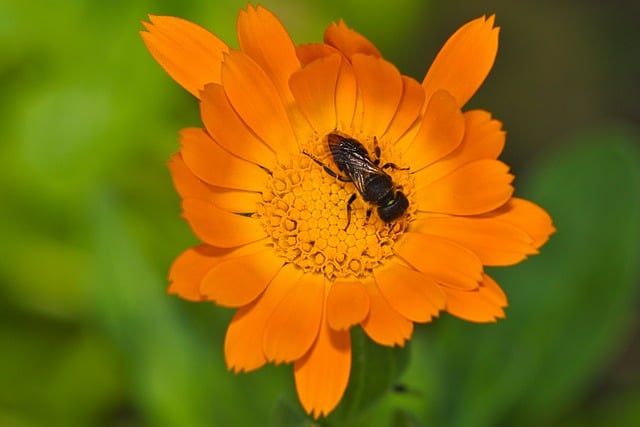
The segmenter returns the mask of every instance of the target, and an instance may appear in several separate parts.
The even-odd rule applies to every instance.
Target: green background
[[[178,146],[177,130],[200,124],[196,101],[171,80],[152,59],[137,33],[148,13],[181,16],[205,26],[235,47],[235,18],[244,1],[182,1],[0,0],[0,426],[199,426],[308,425],[295,398],[291,366],[269,366],[251,374],[237,376],[226,371],[222,353],[224,330],[233,312],[207,304],[193,304],[165,294],[167,270],[174,257],[196,241],[183,220],[165,163]],[[445,315],[431,324],[418,326],[408,351],[381,349],[354,333],[354,348],[368,357],[355,366],[353,377],[360,385],[359,394],[351,389],[329,425],[430,426],[640,426],[640,327],[638,278],[640,270],[640,106],[639,2],[555,1],[493,1],[345,0],[305,2],[262,1],[281,18],[297,43],[319,41],[327,24],[341,18],[371,39],[404,73],[421,79],[439,47],[456,28],[483,13],[496,13],[501,30],[500,51],[492,74],[467,108],[485,108],[503,121],[509,135],[503,157],[516,173],[517,195],[534,200],[550,211],[558,230],[539,255],[515,267],[492,272],[511,299],[506,319],[494,325],[470,324]]]

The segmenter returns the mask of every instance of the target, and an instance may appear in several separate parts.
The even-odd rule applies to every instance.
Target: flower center
[[[283,164],[279,164],[272,174],[257,209],[257,213],[278,254],[308,272],[323,274],[330,280],[339,277],[365,277],[394,253],[392,249],[395,242],[406,229],[416,210],[412,203],[413,181],[408,170],[385,168],[384,172],[391,176],[394,188],[392,192],[401,191],[409,198],[409,206],[405,213],[392,222],[385,223],[377,213],[377,205],[366,202],[352,182],[344,182],[332,176],[311,158],[317,159],[338,175],[347,178],[336,166],[328,149],[326,137],[310,142],[305,152]],[[390,147],[385,147],[381,140],[380,144],[381,156],[380,164],[393,163],[402,168],[401,158],[394,157]],[[374,152],[373,141],[360,140],[370,153]],[[354,193],[356,197],[348,204]]]

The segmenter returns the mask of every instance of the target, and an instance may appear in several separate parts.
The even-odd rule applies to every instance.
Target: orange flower
[[[295,47],[283,25],[267,9],[250,7],[240,12],[237,27],[240,48],[235,51],[203,28],[179,18],[152,16],[141,35],[153,56],[177,82],[199,99],[204,127],[184,129],[180,136],[181,148],[169,164],[186,219],[203,244],[185,251],[171,267],[169,292],[194,301],[206,300],[237,309],[224,340],[227,366],[237,372],[254,370],[269,362],[293,362],[296,387],[303,408],[316,417],[329,414],[341,399],[348,382],[351,363],[350,328],[359,324],[373,341],[386,346],[403,345],[411,336],[414,322],[429,322],[443,310],[469,321],[486,322],[504,317],[505,295],[482,267],[514,265],[537,251],[554,230],[548,214],[534,203],[514,197],[508,166],[497,159],[506,141],[500,123],[483,110],[460,111],[490,72],[498,48],[498,28],[493,26],[494,17],[482,17],[465,24],[447,41],[421,83],[401,74],[368,40],[341,22],[328,26],[322,43]],[[392,221],[382,221],[376,205],[393,210]],[[383,177],[383,186],[375,189],[370,177]],[[402,195],[406,196],[408,207],[392,206]],[[330,152],[329,138],[337,152]]]

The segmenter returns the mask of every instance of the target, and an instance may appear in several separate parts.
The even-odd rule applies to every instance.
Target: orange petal
[[[253,164],[232,155],[221,147],[213,140],[207,134],[204,130],[197,128],[187,128],[180,132],[181,155],[186,165],[196,176],[210,184],[222,187],[252,191],[259,191],[264,188],[264,184],[269,175],[259,167]]]
[[[234,109],[247,126],[279,156],[286,154],[299,154],[297,142],[289,121],[287,113],[276,88],[274,84],[263,69],[247,55],[240,51],[233,51],[225,57],[221,73],[224,90],[230,102]]]
[[[362,131],[370,135],[380,136],[384,134],[396,112],[402,96],[403,84],[401,75],[395,66],[381,58],[363,54],[354,54],[351,59],[363,105]]]
[[[508,303],[506,295],[500,286],[488,275],[484,274],[483,276],[483,280],[481,283],[481,287],[484,291],[484,295],[495,304],[503,308],[507,307]]]
[[[276,159],[274,152],[255,135],[235,112],[221,86],[216,84],[206,85],[202,95],[202,100],[200,106],[201,118],[209,135],[222,147],[238,157],[271,170],[275,167]]]
[[[416,197],[419,211],[445,213],[457,215],[474,215],[488,212],[501,206],[507,202],[513,193],[513,188],[510,184],[514,176],[508,173],[509,169],[507,165],[497,160],[479,160],[462,166],[450,174],[436,181],[418,188],[416,192]]]
[[[262,194],[255,192],[232,190],[216,187],[211,187],[209,199],[218,207],[229,212],[244,214],[250,214],[256,211],[257,204],[263,200]]]
[[[309,43],[309,44],[296,45],[296,54],[302,66],[305,66],[316,60],[336,53],[340,53],[337,49],[324,43]]]
[[[480,110],[472,110],[464,113],[465,125],[465,133],[461,143],[455,150],[441,160],[414,174],[416,186],[422,186],[435,181],[467,163],[477,160],[488,159],[497,159],[505,144],[505,133],[502,129],[502,122],[492,119],[490,113]]]
[[[499,28],[494,27],[494,15],[487,19],[483,16],[466,24],[456,31],[446,42],[434,60],[422,83],[428,100],[437,90],[443,89],[451,93],[456,100],[458,106],[462,107],[473,95],[481,85],[491,69],[497,53]]]
[[[506,135],[502,128],[502,122],[493,118],[489,112],[482,110],[472,110],[464,112],[465,124],[465,135],[463,139],[467,158],[475,160],[484,159],[497,159],[504,147],[505,143]]]
[[[336,88],[338,76],[342,61],[340,55],[335,54],[313,62],[291,76],[289,83],[294,97],[301,111],[317,133],[321,135],[325,135],[336,129]]]
[[[318,336],[313,346],[305,356],[295,362],[294,367],[294,373],[297,393],[304,410],[315,418],[328,415],[338,404],[345,392],[349,379],[351,364],[351,344],[349,331],[335,331],[329,325],[325,315],[322,320]],[[327,282],[325,296],[329,293]]]
[[[203,241],[212,245],[227,248],[236,247],[241,245],[259,240],[267,236],[259,220],[254,218],[227,212],[217,207],[209,201],[197,199],[184,199],[182,203],[183,215],[188,222],[195,234]]]
[[[177,153],[173,155],[168,164],[176,188],[182,199],[193,198],[213,201],[212,202],[218,207],[227,211],[237,213],[251,213],[256,211],[256,204],[262,200],[262,193],[238,190],[232,190],[207,184],[198,178],[185,164],[180,153]]]
[[[495,218],[495,219],[509,223],[525,231],[532,239],[532,244],[533,248],[537,249],[543,245],[556,230],[552,222],[550,215],[543,209],[534,203],[524,199],[516,198],[512,198],[507,204],[493,212],[487,215]]]
[[[483,265],[494,266],[503,266],[516,264],[524,259],[529,255],[536,252],[531,245],[531,238],[521,229],[502,221],[495,219],[472,217],[435,217],[416,221],[411,224],[412,231],[439,236],[472,250],[478,257]]]
[[[300,279],[280,302],[268,320],[264,334],[264,353],[268,360],[276,363],[287,362],[292,362],[303,356],[310,348],[317,338],[323,313],[325,284],[323,275],[305,274]]]
[[[140,33],[147,47],[152,55],[171,77],[194,96],[199,97],[199,93],[208,82],[220,82],[221,65],[224,53],[229,50],[226,44],[213,34],[198,25],[179,18],[168,16],[157,16],[149,15],[150,23],[142,22],[146,29]]]
[[[420,116],[407,130],[404,134],[400,136],[398,140],[395,143],[394,147],[397,152],[402,153],[406,151],[408,147],[412,144],[418,134],[422,129],[422,120],[423,116]]]
[[[347,61],[343,60],[341,66],[339,73],[336,90],[336,111],[338,126],[340,129],[347,130],[351,128],[354,116],[358,94],[357,84],[355,74],[352,65]]]
[[[174,185],[181,198],[191,198],[208,199],[211,194],[211,187],[199,179],[185,164],[180,153],[178,152],[173,155],[168,163]]]
[[[404,346],[405,341],[409,339],[413,331],[413,323],[405,317],[396,311],[391,306],[382,295],[376,284],[372,282],[364,284],[370,300],[370,308],[368,316],[361,324],[364,331],[372,340],[379,344],[389,346]]]
[[[403,87],[402,96],[396,112],[390,124],[385,133],[385,136],[394,143],[399,140],[416,121],[423,109],[425,97],[423,88],[416,80],[402,75]]]
[[[447,297],[447,305],[446,310],[451,314],[465,320],[475,322],[495,322],[496,319],[505,317],[503,308],[507,306],[506,298],[498,285],[487,275],[483,275],[483,281],[478,289],[471,291],[466,291],[442,287]]]
[[[205,275],[216,265],[220,262],[228,250],[207,245],[199,245],[189,249],[184,252],[175,260],[170,269],[169,274],[170,285],[167,291],[170,294],[175,294],[186,300],[195,301],[202,301],[204,298],[199,289],[200,283]]]
[[[406,232],[401,241],[397,242],[394,248],[397,254],[404,260],[416,269],[440,283],[446,286],[468,290],[477,288],[482,276],[482,264],[476,255],[469,250],[448,240],[437,236],[411,232]]]
[[[267,361],[263,351],[263,339],[265,327],[269,318],[276,307],[302,275],[302,271],[289,263],[284,265],[259,298],[249,305],[238,309],[229,326],[225,338],[225,357],[228,368],[236,372],[244,371],[248,372],[259,368]]]
[[[433,279],[411,268],[397,262],[390,262],[383,267],[376,270],[374,276],[380,292],[387,302],[398,312],[405,317],[415,322],[428,322],[444,308],[445,302],[444,293]]]
[[[284,263],[282,259],[275,254],[271,246],[261,251],[247,255],[237,256],[228,256],[209,271],[201,281],[200,293],[220,306],[231,307],[238,307],[246,305],[256,299],[282,267]]]
[[[404,152],[403,157],[411,160],[411,169],[415,172],[439,160],[454,150],[462,141],[465,129],[465,121],[463,115],[452,96],[444,91],[438,91],[431,97],[424,114],[420,129],[412,142]]]
[[[324,39],[325,43],[336,48],[349,58],[356,53],[361,53],[378,57],[382,57],[382,56],[376,47],[367,39],[361,34],[346,26],[343,20],[339,20],[337,24],[333,23],[325,30]]]
[[[326,310],[328,323],[331,328],[337,330],[345,330],[363,321],[369,312],[369,299],[363,284],[356,280],[335,279],[329,291]]]
[[[250,4],[246,11],[240,10],[237,25],[237,32],[240,49],[255,61],[269,76],[285,102],[291,101],[292,99],[288,84],[289,78],[300,66],[293,43],[288,33],[280,21],[271,12],[260,6],[254,9]]]

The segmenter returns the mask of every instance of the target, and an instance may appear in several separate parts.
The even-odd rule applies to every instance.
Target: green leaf
[[[409,347],[395,347],[391,348],[379,345],[370,340],[360,328],[353,328],[351,333],[352,339],[352,364],[349,384],[344,397],[339,405],[326,421],[329,426],[353,426],[362,421],[368,409],[390,391],[408,364],[409,354]]]
[[[625,340],[638,292],[637,285],[640,249],[640,158],[637,147],[638,136],[621,131],[612,130],[585,136],[537,167],[523,196],[538,203],[551,213],[558,231],[541,250],[541,254],[517,266],[491,272],[505,288],[510,300],[507,318],[496,325],[476,325],[452,319],[438,322],[435,341],[431,349],[436,371],[441,381],[439,394],[423,412],[437,414],[431,424],[453,426],[546,425],[587,392],[589,385]]]
[[[538,321],[529,318],[528,329],[531,335],[547,346],[542,349],[530,346],[530,351],[541,354],[524,396],[525,405],[513,416],[523,425],[546,424],[546,419],[551,418],[585,394],[588,385],[604,367],[606,362],[619,350],[627,337],[638,291],[637,282],[640,272],[640,220],[640,153],[637,148],[640,136],[612,130],[594,134],[576,141],[571,149],[537,172],[532,193],[552,213],[559,231],[546,249],[546,260],[554,261],[549,275],[537,274],[532,270],[545,262],[531,263],[530,285],[532,289],[547,280],[544,312],[529,311]],[[524,306],[529,301],[524,291],[523,298],[513,301]],[[536,414],[539,422],[531,422]],[[536,272],[544,273],[542,268]]]
[[[273,420],[271,424],[274,427],[309,427],[309,420],[299,404],[293,404],[289,401],[283,399],[278,402],[275,409]]]
[[[150,424],[161,426],[184,425],[208,425],[211,415],[207,410],[206,397],[207,390],[197,378],[210,372],[195,369],[202,361],[202,352],[198,342],[186,328],[184,323],[164,296],[162,280],[150,269],[126,225],[118,215],[116,199],[103,193],[95,199],[93,216],[95,264],[91,290],[94,313],[126,358],[127,366],[134,384],[134,399]]]
[[[393,414],[391,422],[391,427],[422,427],[421,423],[416,416],[409,412],[402,410],[396,410]]]
[[[640,425],[640,390],[636,384],[635,389],[627,390],[623,393],[618,393],[614,394],[606,393],[599,395],[575,412],[575,414],[562,422],[563,427],[587,427],[610,426],[635,426]]]
[[[113,341],[127,364],[127,376],[131,379],[134,409],[148,425],[167,426],[260,425],[272,411],[277,401],[292,390],[290,384],[291,368],[268,366],[248,375],[236,375],[227,371],[223,356],[224,329],[232,312],[212,305],[185,302],[166,294],[166,282],[151,266],[147,256],[134,236],[130,223],[123,218],[120,210],[121,202],[107,192],[97,192],[93,205],[93,251],[95,259],[90,295],[94,315]],[[251,410],[246,409],[247,402],[251,402]]]

